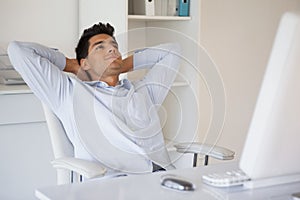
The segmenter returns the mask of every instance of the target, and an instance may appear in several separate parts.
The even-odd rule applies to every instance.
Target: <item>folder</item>
[[[129,15],[133,15],[134,13],[133,4],[133,0],[128,0],[128,13]]]
[[[137,15],[141,15],[154,16],[155,14],[155,5],[154,0],[132,0],[133,6],[133,14]]]
[[[155,15],[157,16],[161,16],[162,14],[162,0],[155,0],[155,4],[154,2],[155,6]]]
[[[155,15],[158,16],[166,16],[167,14],[168,4],[168,0],[153,0],[155,1],[154,5],[155,3]]]
[[[179,0],[168,0],[167,15],[170,16],[178,16],[178,6]]]
[[[179,16],[189,16],[189,10],[190,4],[190,0],[179,0],[179,10],[178,12]]]

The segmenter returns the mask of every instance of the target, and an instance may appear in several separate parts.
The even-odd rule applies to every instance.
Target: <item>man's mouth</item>
[[[121,56],[115,55],[111,55],[106,58],[107,60],[112,59],[117,59]]]

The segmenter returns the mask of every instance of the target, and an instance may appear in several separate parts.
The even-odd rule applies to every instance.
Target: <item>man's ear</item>
[[[80,65],[83,70],[89,70],[91,68],[87,60],[88,59],[82,58],[80,61]]]

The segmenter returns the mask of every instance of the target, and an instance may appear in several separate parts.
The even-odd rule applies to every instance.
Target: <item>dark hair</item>
[[[75,49],[76,54],[76,58],[79,64],[80,64],[80,60],[83,58],[86,58],[88,54],[89,43],[89,39],[94,36],[100,34],[105,34],[109,35],[113,37],[114,31],[114,27],[112,26],[108,23],[106,25],[100,22],[98,24],[94,24],[92,27],[85,29],[83,33],[80,38],[76,48]]]

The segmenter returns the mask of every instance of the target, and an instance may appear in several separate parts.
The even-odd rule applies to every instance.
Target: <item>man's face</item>
[[[87,70],[91,69],[92,70],[99,76],[99,79],[104,76],[110,76],[119,75],[121,70],[122,60],[121,55],[118,49],[118,45],[114,38],[106,34],[99,34],[94,36],[89,39],[89,44],[88,55],[86,59],[82,59],[85,61],[84,62],[80,64],[83,65],[84,69]]]

